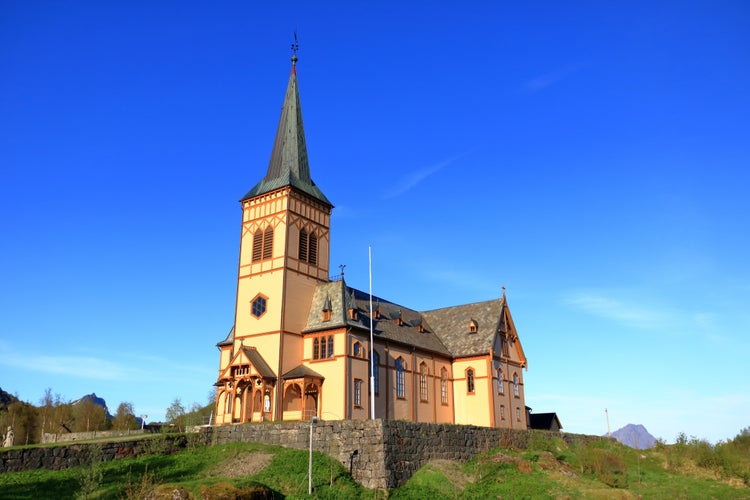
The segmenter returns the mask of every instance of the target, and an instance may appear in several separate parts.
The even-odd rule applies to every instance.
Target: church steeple
[[[266,176],[243,197],[241,201],[272,191],[285,186],[290,186],[299,190],[331,207],[332,204],[312,180],[309,166],[296,73],[296,65],[297,59],[296,52],[297,46],[295,37],[295,43],[292,47],[293,51],[291,72],[279,122],[276,136]]]

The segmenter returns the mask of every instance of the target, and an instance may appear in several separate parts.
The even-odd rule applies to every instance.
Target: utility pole
[[[605,409],[605,413],[607,424],[607,434],[608,438],[611,438],[610,421],[609,423],[608,411],[606,407]]]

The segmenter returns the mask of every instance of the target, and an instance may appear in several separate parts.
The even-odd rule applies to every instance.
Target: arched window
[[[231,415],[232,409],[232,405],[233,395],[230,393],[226,394],[226,398],[225,413]]]
[[[371,368],[373,376],[374,393],[377,395],[379,394],[379,354],[373,350],[372,357],[372,366]]]
[[[323,336],[320,340],[320,352],[319,359],[324,359],[326,358],[327,350],[327,337]]]
[[[466,373],[467,385],[467,392],[469,393],[473,393],[475,392],[474,381],[474,370],[470,368],[471,369],[468,369]]]
[[[428,371],[427,367],[425,363],[420,363],[420,400],[424,402],[428,402],[428,384],[427,379]]]
[[[310,233],[309,237],[308,258],[308,262],[313,265],[317,265],[317,238],[314,233]]]
[[[360,408],[361,404],[362,380],[358,379],[354,379],[354,405]]]
[[[317,237],[312,231],[308,233],[305,229],[301,229],[299,235],[299,247],[298,252],[300,261],[307,262],[313,265],[317,265],[318,242]]]
[[[334,340],[333,336],[329,336],[328,339],[328,343],[327,358],[333,358],[334,354]]]
[[[285,392],[283,402],[283,410],[286,411],[300,410],[302,402],[302,393],[301,388],[298,384],[293,384],[288,386]]]
[[[361,345],[360,343],[355,341],[353,345],[353,349],[352,350],[353,356],[358,357],[362,356],[361,355]]]
[[[396,361],[396,396],[404,399],[405,395],[404,374],[405,364],[402,358],[398,358]]]
[[[313,339],[313,359],[319,359],[319,340],[317,337]]]
[[[515,397],[519,397],[519,393],[518,376],[515,372],[513,378],[513,387],[514,395]]]
[[[441,400],[442,404],[448,404],[448,399],[447,376],[447,370],[444,368],[442,368],[441,373]]]
[[[265,231],[257,230],[253,236],[252,259],[253,262],[257,262],[263,260],[272,258],[273,244],[273,228],[269,226]]]
[[[252,261],[255,262],[260,261],[262,257],[262,245],[263,235],[262,231],[259,229],[254,233],[253,240],[252,257]]]
[[[497,390],[498,394],[503,394],[504,390],[503,385],[503,373],[501,368],[497,368]]]
[[[263,254],[262,259],[269,259],[272,257],[273,243],[273,228],[269,226],[265,231],[263,237]]]
[[[298,252],[300,261],[307,261],[308,233],[302,228],[299,235],[299,248]]]

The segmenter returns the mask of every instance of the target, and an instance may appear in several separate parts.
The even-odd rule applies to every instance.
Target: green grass
[[[252,443],[234,443],[209,447],[197,447],[170,455],[151,455],[133,459],[124,459],[103,463],[93,466],[101,471],[101,480],[93,493],[88,498],[104,499],[141,498],[150,488],[159,487],[165,490],[181,487],[189,491],[197,498],[201,498],[202,490],[227,491],[234,489],[248,489],[261,486],[275,498],[307,498],[308,454],[303,451]],[[92,467],[75,467],[64,471],[37,470],[0,475],[0,497],[18,499],[61,498],[80,498]],[[313,453],[314,470],[313,479],[314,490],[316,498],[367,498],[373,496],[350,478],[347,471],[339,463],[320,453]],[[222,465],[253,453],[274,455],[270,464],[259,473],[240,477],[228,477],[222,473]]]
[[[634,450],[615,442],[603,441],[568,446],[559,436],[547,433],[534,433],[529,450],[496,449],[480,454],[466,464],[438,460],[423,467],[406,484],[387,493],[389,497],[400,499],[500,498],[615,498],[750,499],[750,456],[747,452],[748,443],[708,445],[704,442],[683,440],[672,446],[660,445],[650,450]],[[198,498],[250,498],[253,491],[260,498],[307,498],[308,453],[304,451],[251,443],[238,443],[205,447],[192,442],[185,451],[169,455],[159,454],[159,441],[154,440],[153,454],[135,459],[125,459],[61,471],[42,470],[0,474],[0,498],[36,499],[45,498],[83,498],[106,499],[141,498],[156,488],[167,496],[178,487]],[[386,494],[365,489],[353,481],[344,466],[323,454],[313,453],[313,497],[328,499],[383,498]]]

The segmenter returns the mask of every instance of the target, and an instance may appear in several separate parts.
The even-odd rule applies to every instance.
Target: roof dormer
[[[323,322],[327,322],[331,320],[332,305],[331,301],[330,296],[327,296],[324,302],[324,304],[322,310],[322,320]]]
[[[477,333],[478,331],[478,324],[476,320],[472,319],[471,318],[468,324],[468,333],[473,334]]]

